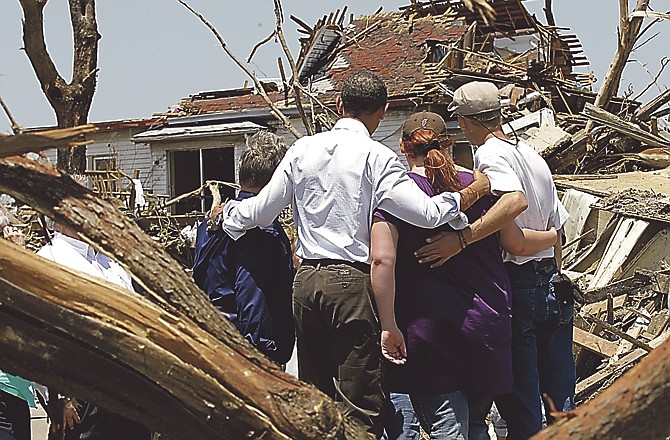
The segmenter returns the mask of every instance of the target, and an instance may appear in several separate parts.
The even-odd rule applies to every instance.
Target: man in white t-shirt
[[[507,420],[510,440],[527,439],[542,428],[541,395],[546,393],[559,410],[574,409],[575,369],[572,348],[573,307],[571,298],[557,298],[550,280],[560,267],[561,255],[561,239],[554,246],[537,252],[527,250],[521,242],[513,254],[504,252],[503,256],[512,286],[512,304],[514,393],[496,399],[501,415]],[[501,125],[500,101],[497,86],[488,82],[471,82],[457,89],[449,109],[457,114],[459,126],[471,144],[475,146],[475,168],[485,173],[490,180],[491,192],[502,196],[491,210],[479,220],[461,232],[461,242],[454,234],[434,238],[433,243],[417,251],[421,261],[441,264],[467,244],[480,239],[500,229],[513,219],[519,227],[543,231],[553,228],[560,231],[569,216],[558,198],[549,167],[537,152],[517,138],[511,139],[504,134]]]

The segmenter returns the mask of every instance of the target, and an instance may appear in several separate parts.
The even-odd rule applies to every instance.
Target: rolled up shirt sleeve
[[[456,192],[446,192],[430,197],[425,194],[408,175],[404,166],[394,154],[392,157],[386,156],[386,162],[376,163],[379,169],[372,174],[379,176],[375,195],[377,199],[377,208],[386,211],[402,220],[419,227],[428,228],[434,228],[447,223],[454,229],[459,230],[468,226],[468,219],[460,210],[460,194]]]
[[[292,148],[287,153],[275,171],[269,183],[255,196],[239,201],[229,201],[224,208],[224,220],[222,228],[232,239],[236,240],[244,235],[245,231],[258,226],[266,227],[270,225],[283,209],[291,203],[293,191],[293,183],[291,177]]]
[[[482,172],[488,177],[490,182],[491,192],[496,195],[500,195],[504,193],[518,191],[525,192],[518,176],[503,155],[489,151],[491,149],[484,146],[479,148],[475,154],[475,168]]]

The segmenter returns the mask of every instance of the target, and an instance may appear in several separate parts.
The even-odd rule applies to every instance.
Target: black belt
[[[302,265],[304,265],[316,267],[320,265],[324,267],[332,265],[347,265],[352,267],[362,272],[369,274],[370,270],[370,265],[366,263],[360,262],[354,262],[342,260],[330,259],[302,259]]]
[[[508,270],[531,270],[535,272],[541,272],[548,273],[556,268],[556,262],[554,257],[537,260],[532,260],[527,262],[520,265],[512,262],[506,262],[505,264]]]

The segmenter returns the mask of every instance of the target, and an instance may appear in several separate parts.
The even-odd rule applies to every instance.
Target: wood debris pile
[[[659,109],[670,100],[670,89],[646,105],[640,106],[636,103],[630,103],[616,114],[594,106],[586,102],[580,115],[560,119],[558,124],[566,136],[547,148],[541,153],[555,173],[566,174],[617,173],[630,171],[662,169],[670,166],[670,126],[667,120],[668,109]],[[593,129],[588,131],[589,120],[593,123]]]
[[[668,290],[670,286],[670,272],[659,272],[639,271],[632,277],[590,292],[586,297],[586,303],[582,305],[575,317],[574,335],[577,371],[576,400],[578,404],[590,399],[600,391],[611,384],[667,338],[669,330],[670,314],[668,310]]]
[[[600,177],[596,176],[556,176],[557,187],[563,191],[563,202],[571,215],[565,227],[566,241],[564,245],[564,271],[582,287],[582,293],[576,300],[574,338],[577,369],[577,402],[584,402],[600,392],[665,340],[669,333],[668,293],[670,289],[670,258],[667,250],[670,243],[670,195],[668,187],[670,176],[665,171],[654,174],[638,172]],[[649,188],[645,190],[629,188],[635,184]]]

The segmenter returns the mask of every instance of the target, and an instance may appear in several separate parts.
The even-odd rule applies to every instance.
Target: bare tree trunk
[[[315,389],[282,372],[249,344],[226,318],[212,306],[207,297],[172,259],[135,224],[106,201],[98,198],[88,190],[74,183],[71,178],[39,162],[20,157],[0,159],[0,192],[6,192],[81,234],[82,238],[123,264],[148,291],[143,295],[162,310],[163,314],[137,323],[137,327],[126,328],[124,322],[146,312],[133,303],[110,301],[112,310],[94,300],[80,299],[86,309],[75,312],[94,316],[101,307],[108,313],[119,317],[110,330],[111,334],[123,330],[131,336],[149,337],[148,332],[160,339],[162,330],[152,330],[154,321],[164,321],[175,330],[166,337],[180,339],[182,332],[194,340],[183,339],[184,346],[167,340],[164,349],[188,363],[196,370],[216,378],[221,394],[214,392],[206,402],[211,406],[211,419],[199,419],[200,428],[225,422],[234,425],[234,431],[248,429],[259,435],[267,431],[269,438],[321,439],[358,439],[367,436],[361,425],[343,416],[332,401]],[[151,354],[149,345],[135,345],[127,350],[142,350],[141,360],[132,357],[130,352],[115,352],[112,346],[97,347],[89,340],[91,354],[107,354],[137,370],[160,367],[162,361],[159,355]],[[69,386],[73,384],[55,373],[48,383],[62,382],[61,390],[93,400],[105,407],[105,402],[88,393],[100,392],[103,397],[112,391],[103,383],[107,378],[91,373],[90,383],[97,391]],[[21,287],[19,280],[13,279],[0,289],[8,289],[15,285],[32,295],[57,295],[51,291],[58,281],[39,271],[39,265],[32,271],[39,284],[50,287],[38,294],[34,287]],[[43,380],[38,365],[32,365],[27,354],[22,369],[11,369],[23,376]],[[109,408],[131,418],[137,418],[137,404],[127,410],[117,397],[107,403]],[[74,284],[65,288],[63,302],[79,291],[88,293],[85,287]],[[76,330],[77,324],[64,333],[82,341],[89,329]],[[70,315],[57,313],[53,318],[56,326],[69,325]],[[20,339],[2,349],[5,353],[0,360],[10,357],[21,343]],[[13,261],[14,256],[0,256],[0,265],[13,264],[17,268],[26,258]],[[0,316],[0,328],[6,334],[13,331],[10,323]],[[211,365],[201,363],[192,357],[197,355],[203,357],[212,357]],[[13,271],[2,266],[0,277],[7,279]],[[101,339],[108,338],[102,329],[92,333]],[[25,313],[39,312],[32,305],[26,305]],[[182,391],[174,391],[175,395],[183,401]],[[186,350],[200,340],[195,351]],[[40,317],[35,325],[40,326],[45,314]],[[40,334],[37,330],[31,336],[39,339]],[[111,341],[122,341],[115,336],[110,336]],[[184,383],[189,389],[189,380],[184,379]],[[8,298],[20,295],[15,291]],[[160,417],[172,417],[167,412]],[[120,388],[116,393],[128,392]],[[219,366],[216,373],[210,369]]]
[[[94,0],[69,0],[69,6],[74,42],[73,73],[72,80],[69,84],[59,73],[47,50],[44,32],[44,8],[48,0],[19,0],[24,13],[23,28],[24,49],[31,63],[47,99],[56,113],[58,127],[63,128],[86,124],[97,81],[97,63],[99,34],[97,28]],[[86,147],[78,147],[68,150],[58,150],[58,164],[60,168],[72,173],[76,172],[81,173],[86,169]]]
[[[641,16],[629,17],[628,12],[628,4],[627,0],[620,0],[620,21],[617,50],[595,100],[594,106],[601,108],[606,109],[612,97],[615,96],[618,90],[622,74],[641,28],[644,17]],[[648,9],[649,0],[638,0],[634,11],[644,11]],[[591,120],[587,125],[587,132],[591,132],[593,125]]]
[[[670,418],[666,416],[670,411],[670,338],[648,355],[635,367],[629,371],[594,399],[570,412],[568,418],[549,426],[532,438],[536,440],[563,439],[579,440],[594,439],[666,439],[670,432]]]

